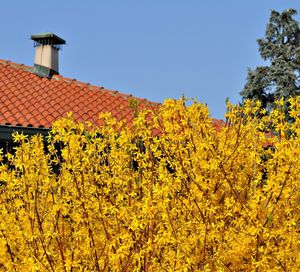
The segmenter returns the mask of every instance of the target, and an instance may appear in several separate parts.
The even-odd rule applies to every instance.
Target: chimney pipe
[[[38,75],[42,77],[46,77],[51,78],[55,74],[59,74],[58,57],[58,52],[61,48],[61,45],[66,44],[65,40],[50,32],[40,34],[32,35],[31,38],[34,42],[34,46],[36,49],[35,54],[34,67],[33,72]]]

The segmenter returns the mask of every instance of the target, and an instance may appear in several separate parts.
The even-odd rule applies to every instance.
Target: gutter
[[[12,140],[12,133],[16,132],[21,133],[22,133],[25,135],[32,136],[38,134],[42,135],[43,136],[48,136],[48,135],[51,130],[52,129],[44,128],[25,127],[19,126],[1,125],[0,126],[0,140]]]

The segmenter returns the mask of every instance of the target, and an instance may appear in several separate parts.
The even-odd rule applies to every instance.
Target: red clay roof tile
[[[111,112],[118,119],[130,122],[135,111],[130,106],[130,99],[136,99],[140,104],[139,108],[156,108],[159,104],[120,93],[116,91],[107,90],[102,87],[93,86],[87,83],[80,82],[74,79],[69,78],[65,78],[60,75],[55,75],[50,79],[46,78],[42,78],[32,73],[32,67],[26,66],[8,61],[4,60],[0,60],[0,125],[18,125],[50,128],[54,121],[64,116],[69,112],[73,112],[76,120],[85,121],[89,120],[97,123],[99,112]]]
[[[134,109],[130,106],[130,102],[135,98],[138,102],[138,109],[147,108],[157,108],[159,103],[150,102],[145,99],[136,98],[131,95],[123,94],[116,91],[108,90],[102,87],[93,86],[87,83],[80,82],[75,79],[62,77],[61,75],[55,75],[50,79],[46,78],[42,78],[32,73],[33,68],[22,64],[19,64],[4,60],[0,60],[0,125],[27,126],[50,128],[53,122],[58,119],[65,116],[69,112],[73,112],[74,119],[78,121],[91,121],[97,124],[99,113],[104,112],[111,112],[113,116],[130,124],[134,116]],[[217,131],[224,125],[223,121],[214,119],[213,124]]]

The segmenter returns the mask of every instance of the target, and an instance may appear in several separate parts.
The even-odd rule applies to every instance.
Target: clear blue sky
[[[227,96],[234,104],[240,100],[239,93],[245,82],[248,67],[255,67],[263,64],[258,53],[256,40],[264,35],[265,27],[272,9],[279,11],[289,8],[300,10],[300,0],[251,0],[246,1],[236,0],[147,0],[71,0],[33,1],[11,0],[1,1],[0,58],[33,66],[34,52],[30,35],[48,31],[53,32],[66,40],[67,44],[60,53],[60,73],[64,76],[130,94],[153,101],[162,102],[167,98],[178,98],[183,94],[190,98],[195,98],[202,102],[207,103],[214,118],[222,118],[225,111],[225,100]],[[300,15],[295,18],[300,22]]]

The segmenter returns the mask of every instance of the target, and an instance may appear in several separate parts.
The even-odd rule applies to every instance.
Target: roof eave
[[[22,133],[25,135],[32,136],[38,134],[42,135],[43,136],[48,136],[49,133],[51,129],[47,128],[40,128],[28,127],[16,126],[4,125],[0,125],[0,139],[5,140],[12,140],[12,134],[15,132]]]

